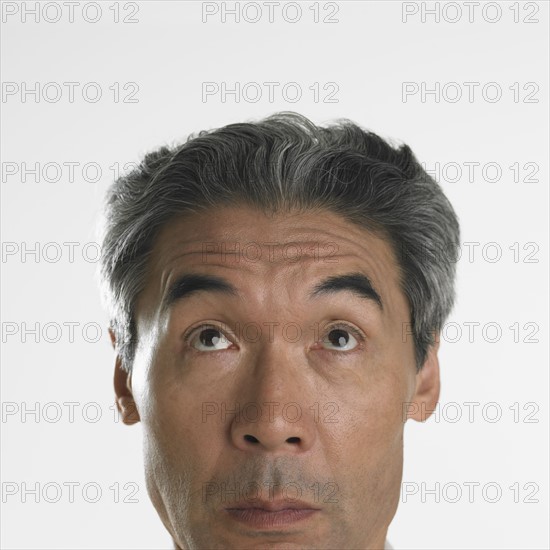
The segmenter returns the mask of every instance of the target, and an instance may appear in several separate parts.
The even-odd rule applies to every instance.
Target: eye
[[[321,342],[329,347],[326,348],[332,351],[350,351],[356,349],[363,338],[359,331],[345,325],[340,325],[331,327]]]
[[[191,333],[185,340],[196,350],[206,352],[223,350],[229,348],[232,344],[219,329],[214,326],[208,325],[203,325]]]

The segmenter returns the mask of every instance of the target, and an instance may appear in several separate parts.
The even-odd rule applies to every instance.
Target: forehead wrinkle
[[[248,285],[248,295],[256,295],[259,301],[269,300],[277,297],[279,301],[283,295],[290,302],[295,302],[296,298],[292,298],[293,290],[303,289],[305,297],[314,290],[315,286],[328,279],[335,276],[354,273],[362,273],[373,282],[374,289],[381,295],[379,284],[371,275],[371,271],[360,265],[356,254],[347,254],[340,257],[354,260],[346,265],[334,263],[335,269],[328,271],[322,267],[314,256],[303,258],[296,262],[261,262],[253,263],[248,266],[246,262],[222,263],[213,262],[207,264],[199,263],[189,264],[187,272],[191,273],[196,271],[205,274],[212,274],[206,267],[214,268],[214,273],[219,269],[225,269],[235,273],[246,271],[257,278],[254,285]],[[236,287],[242,286],[230,279],[227,280]],[[302,283],[295,284],[301,279]],[[173,269],[170,274],[174,273]]]
[[[171,248],[180,248],[190,244],[193,245],[203,245],[212,243],[217,244],[240,244],[244,245],[255,244],[272,248],[279,248],[286,245],[293,244],[303,245],[305,247],[313,245],[319,245],[319,249],[329,244],[348,243],[355,246],[357,239],[350,238],[346,237],[344,233],[335,232],[319,229],[290,229],[286,228],[285,235],[281,235],[273,228],[270,232],[270,239],[255,237],[247,234],[249,228],[245,228],[245,230],[233,229],[229,235],[211,234],[213,235],[201,235],[201,239],[188,239],[175,241],[168,246]],[[368,233],[367,239],[372,238],[381,239],[372,233]],[[349,233],[349,228],[345,230],[345,233]],[[191,252],[195,253],[199,251],[192,250]],[[327,238],[321,238],[324,234]]]
[[[382,295],[391,293],[387,283],[389,274],[383,275],[384,267],[388,272],[393,272],[393,262],[387,258],[387,254],[377,255],[377,259],[371,258],[369,254],[361,255],[357,252],[336,253],[330,256],[331,261],[323,261],[322,257],[309,253],[303,253],[297,261],[293,261],[280,257],[273,261],[269,259],[269,255],[264,253],[258,261],[251,261],[234,254],[227,254],[229,259],[225,261],[204,261],[178,262],[183,258],[203,257],[202,251],[187,251],[174,257],[166,265],[161,274],[161,291],[164,292],[168,277],[175,271],[183,270],[184,266],[193,269],[201,270],[206,272],[208,268],[223,269],[228,269],[234,272],[245,272],[251,274],[261,274],[272,279],[278,278],[281,270],[296,268],[309,269],[318,264],[322,271],[328,271],[327,276],[342,271],[360,271],[369,277]],[[213,260],[221,253],[217,252],[211,254]],[[344,261],[348,265],[342,265]],[[324,266],[328,270],[322,270]]]
[[[200,238],[186,238],[191,232],[198,236],[199,232],[191,230],[187,227],[189,220],[185,219],[177,220],[164,227],[160,237],[167,234],[172,235],[177,232],[186,234],[169,246],[174,249],[189,244],[203,244],[207,242],[224,243],[231,243],[240,242],[246,244],[254,242],[259,244],[276,241],[282,244],[297,243],[309,244],[316,243],[324,244],[337,241],[350,243],[354,246],[357,242],[357,238],[346,238],[346,234],[350,233],[350,224],[346,220],[342,220],[336,215],[332,215],[329,224],[334,230],[309,225],[300,218],[286,217],[271,219],[267,221],[270,236],[269,240],[256,238],[250,235],[250,224],[234,225],[230,230],[222,228],[214,230],[208,230],[200,232]],[[362,227],[355,225],[351,225],[351,229],[361,234],[367,233],[368,237],[380,239],[380,237]],[[320,243],[322,236],[326,236],[322,243]],[[160,243],[166,242],[159,238]],[[205,217],[204,213],[201,217]]]
[[[272,271],[294,266],[308,270],[318,264],[321,273],[315,269],[315,277],[329,276],[346,271],[360,271],[370,278],[386,304],[396,306],[400,298],[395,296],[394,290],[401,291],[401,278],[400,267],[390,242],[378,235],[358,226],[351,225],[337,217],[332,217],[323,229],[309,224],[305,227],[300,219],[283,222],[282,226],[275,220],[269,220],[269,236],[257,238],[266,228],[261,224],[257,231],[239,220],[230,229],[226,229],[229,219],[216,231],[208,227],[206,233],[189,227],[188,220],[179,220],[165,228],[155,247],[153,271],[161,275],[157,280],[163,292],[167,279],[173,271],[188,267],[206,272],[209,266],[215,270],[224,268],[239,272],[268,277]],[[206,242],[227,243],[229,249],[237,243],[256,243],[261,246],[262,256],[257,262],[241,257],[235,262],[236,255],[224,250],[226,261],[209,262],[221,253],[216,251],[204,257],[209,261],[193,261],[197,256],[202,259],[203,253],[202,247]],[[277,250],[289,242],[302,246],[300,259],[292,262],[275,252],[275,261],[270,260],[271,250]],[[336,251],[328,250],[322,247],[330,242],[336,245]],[[312,244],[319,244],[319,253],[307,249]],[[273,284],[268,283],[259,290],[273,288]],[[263,243],[278,243],[267,248]],[[323,257],[331,257],[331,261],[323,261]],[[166,262],[162,261],[163,256],[170,256]],[[191,233],[195,237],[184,238]],[[181,251],[182,247],[189,249]]]
[[[319,244],[319,240],[314,240],[302,241],[294,239],[285,243],[281,243],[266,245],[271,241],[266,241],[260,242],[252,240],[245,241],[247,245],[253,243],[258,245],[262,248],[266,248],[265,253],[261,250],[262,254],[259,260],[250,260],[245,257],[233,263],[237,265],[266,263],[271,264],[286,262],[292,265],[298,263],[304,259],[338,258],[361,257],[356,251],[349,250],[343,253],[340,252],[342,242],[352,244],[351,248],[358,246],[368,253],[369,248],[362,246],[355,240],[339,237],[337,241],[327,241],[317,249],[311,251],[311,246]],[[219,256],[230,257],[241,256],[244,249],[220,251],[205,251],[201,248],[200,250],[190,250],[183,252],[179,252],[175,255],[167,260],[165,265],[168,266],[183,257],[200,255],[202,257]],[[273,249],[278,250],[290,244],[300,245],[299,260],[293,261],[283,257],[271,261],[271,252]],[[228,240],[208,241],[217,245],[227,243],[233,244],[241,242],[239,240]],[[337,247],[336,251],[330,251],[324,254],[322,248],[329,244],[333,244]],[[171,248],[179,247],[181,244],[194,243],[198,241],[186,241],[182,243],[175,243]],[[389,249],[392,254],[390,244],[381,240]],[[326,261],[327,264],[337,264],[337,262]],[[202,246],[207,241],[199,241]],[[395,263],[394,257],[390,263]],[[206,265],[215,265],[215,263],[209,263]],[[200,263],[204,265],[205,261]]]

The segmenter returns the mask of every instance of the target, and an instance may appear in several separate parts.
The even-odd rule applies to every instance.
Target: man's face
[[[138,349],[130,377],[117,364],[115,382],[119,406],[128,424],[141,419],[144,431],[144,447],[148,492],[163,522],[179,548],[383,548],[387,529],[397,509],[403,465],[403,429],[410,403],[436,405],[439,387],[436,348],[431,350],[424,368],[416,374],[408,303],[400,288],[397,262],[389,243],[329,212],[268,216],[247,207],[230,207],[187,216],[167,224],[158,235],[150,260],[147,283],[136,305]]]

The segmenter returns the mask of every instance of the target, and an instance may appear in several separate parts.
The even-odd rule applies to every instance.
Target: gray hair
[[[105,303],[110,315],[110,328],[114,331],[123,368],[130,373],[137,346],[135,307],[137,297],[144,287],[149,257],[158,231],[176,216],[218,206],[247,205],[268,213],[321,208],[341,215],[348,221],[385,238],[392,247],[399,264],[401,288],[409,303],[416,367],[421,368],[454,303],[454,283],[460,232],[457,216],[438,183],[422,168],[407,145],[393,146],[374,133],[364,130],[345,118],[323,128],[297,113],[281,112],[256,122],[231,124],[218,129],[191,134],[183,144],[171,147],[164,146],[145,155],[138,167],[118,178],[108,189],[104,210],[100,268],[99,272]]]

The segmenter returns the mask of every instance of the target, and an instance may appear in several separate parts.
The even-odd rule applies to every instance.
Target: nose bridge
[[[272,336],[269,340],[265,339],[258,348],[251,367],[251,374],[249,390],[255,400],[263,399],[270,402],[285,403],[299,401],[307,394],[307,360],[304,354],[303,343],[301,339],[297,340],[292,335],[290,339],[285,337],[284,333],[275,329]]]
[[[306,402],[307,394],[305,376],[300,376],[300,355],[296,350],[290,351],[278,342],[279,338],[275,338],[271,343],[264,343],[256,356],[249,372],[249,377],[243,385],[240,393],[241,405],[232,422],[231,433],[233,444],[242,450],[252,451],[291,452],[303,452],[312,446],[315,436],[315,428],[312,424],[310,412]]]

